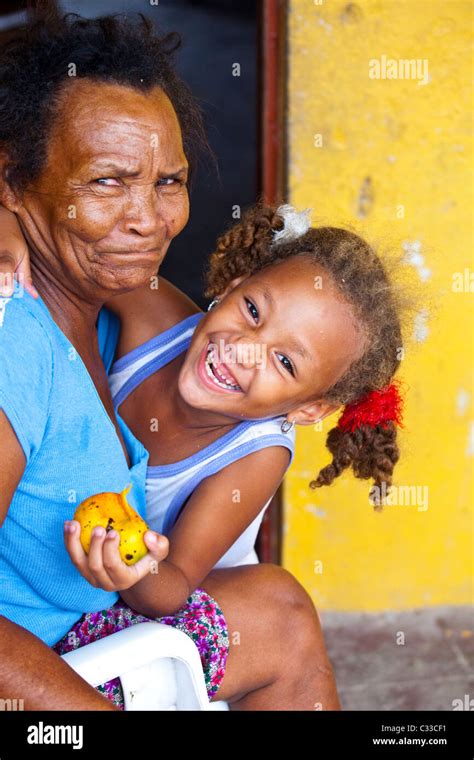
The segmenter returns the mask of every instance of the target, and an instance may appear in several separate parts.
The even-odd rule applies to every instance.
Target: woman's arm
[[[25,710],[107,710],[116,709],[113,704],[82,679],[51,649],[38,638],[25,629],[0,615],[0,699],[23,699]],[[20,444],[4,412],[0,408],[0,460],[2,464],[0,471],[0,531],[7,514],[12,498],[25,469],[25,457]]]
[[[277,489],[288,467],[290,451],[282,446],[271,446],[243,457],[214,475],[206,478],[192,494],[173,528],[169,537],[170,547],[167,559],[160,564],[157,575],[150,574],[134,586],[120,593],[126,603],[143,614],[154,617],[173,614],[183,605],[190,594],[207,576],[219,560],[253,521]]]
[[[32,282],[28,248],[17,219],[16,215],[0,205],[0,295],[9,296],[13,293],[13,279],[14,273],[28,292],[35,298],[39,296]]]
[[[106,307],[120,318],[121,324],[120,336],[115,356],[117,360],[138,346],[155,337],[184,319],[193,314],[201,311],[196,303],[171,283],[161,276],[155,278],[148,284],[127,293],[114,296],[105,303]]]
[[[120,710],[108,698],[103,696],[71,669],[64,660],[42,641],[28,631],[4,617],[0,615],[0,696],[1,700],[14,699],[23,699],[24,710],[74,710]]]

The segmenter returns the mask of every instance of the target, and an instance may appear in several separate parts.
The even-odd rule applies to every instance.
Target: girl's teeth
[[[205,364],[207,375],[212,379],[214,383],[226,389],[232,388],[233,389],[240,390],[240,386],[233,384],[230,380],[224,379],[220,380],[214,373],[211,368],[212,362],[212,349],[209,349],[206,359]]]

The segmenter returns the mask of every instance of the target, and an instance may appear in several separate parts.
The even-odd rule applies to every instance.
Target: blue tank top
[[[147,467],[146,482],[146,502],[147,522],[153,530],[168,536],[182,507],[201,481],[248,454],[269,446],[282,445],[290,450],[289,468],[293,460],[295,440],[294,428],[288,433],[281,432],[281,424],[285,417],[281,416],[269,419],[244,420],[205,448],[179,462]],[[192,335],[198,323],[205,315],[201,312],[197,312],[133,350],[112,364],[109,376],[109,382],[115,407],[118,411],[122,402],[146,379],[188,349]],[[272,497],[261,508],[259,514],[215,565],[215,567],[226,567],[258,561],[253,549],[261,522]]]
[[[127,498],[140,515],[145,516],[145,481],[148,453],[119,416],[118,421],[131,461],[129,468],[114,426],[82,360],[53,319],[41,297],[36,300],[17,286],[12,298],[0,299],[0,407],[8,419],[23,450],[26,466],[0,531],[0,614],[32,632],[47,644],[52,645],[65,634],[84,612],[97,611],[110,606],[118,600],[119,594],[95,588],[84,579],[73,565],[64,545],[63,522],[72,518],[79,503],[90,495],[105,491],[120,492],[131,482],[133,486]],[[105,311],[98,321],[99,344],[110,365],[117,336],[117,322]]]

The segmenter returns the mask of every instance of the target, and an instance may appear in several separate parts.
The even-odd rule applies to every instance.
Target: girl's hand
[[[88,556],[84,551],[80,541],[80,525],[78,521],[65,521],[64,528],[65,544],[74,565],[81,574],[92,586],[108,591],[120,591],[128,589],[136,584],[150,572],[158,572],[158,563],[167,557],[169,550],[169,540],[164,536],[149,530],[144,535],[144,539],[149,552],[146,556],[133,565],[129,566],[121,559],[118,548],[119,544],[119,534],[113,530],[107,533],[104,527],[96,527],[93,531]]]
[[[33,298],[37,298],[38,294],[32,282],[28,247],[22,233],[15,214],[0,205],[0,296],[9,297],[13,294],[14,278],[28,291]]]

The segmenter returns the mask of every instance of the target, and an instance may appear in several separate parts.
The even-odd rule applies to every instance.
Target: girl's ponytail
[[[351,465],[355,477],[363,479],[373,478],[374,482],[369,498],[377,510],[381,510],[381,495],[391,486],[394,467],[400,455],[396,439],[396,425],[402,427],[403,399],[400,390],[401,382],[397,379],[383,389],[370,392],[356,402],[346,405],[337,425],[328,432],[326,445],[333,457],[333,462],[321,469],[316,479],[310,482],[310,487],[314,488],[330,484],[345,469]]]

